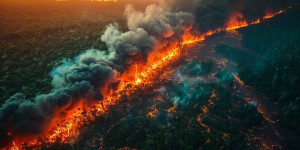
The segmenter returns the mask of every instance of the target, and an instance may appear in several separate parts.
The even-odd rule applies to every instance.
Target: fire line
[[[84,104],[80,104],[76,109],[71,111],[67,113],[67,117],[51,128],[48,133],[39,137],[40,138],[35,137],[27,139],[23,139],[20,137],[15,137],[12,143],[8,149],[23,149],[25,144],[29,147],[37,147],[41,146],[42,142],[41,141],[51,144],[57,141],[64,143],[71,143],[75,141],[75,137],[79,135],[80,128],[88,122],[93,121],[95,117],[103,115],[108,110],[110,106],[117,104],[123,94],[130,95],[139,87],[144,85],[153,83],[152,79],[154,79],[157,75],[157,73],[166,67],[172,62],[180,58],[181,54],[181,50],[187,45],[192,45],[198,42],[202,42],[208,37],[212,35],[216,34],[222,31],[230,31],[246,27],[250,25],[258,24],[262,21],[258,19],[250,23],[245,21],[238,21],[234,18],[232,18],[225,27],[204,33],[199,36],[195,36],[188,33],[183,36],[183,41],[180,43],[176,43],[168,48],[164,53],[156,53],[152,55],[146,65],[140,66],[136,63],[129,71],[123,74],[120,79],[120,84],[117,90],[113,91],[106,95],[104,95],[104,99],[98,103],[92,106],[85,106]],[[279,10],[281,11],[271,14],[267,14],[263,19],[269,19],[275,16],[284,12],[283,10]],[[160,59],[153,59],[158,57]]]

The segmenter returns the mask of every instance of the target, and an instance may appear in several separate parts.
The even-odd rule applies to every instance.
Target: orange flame
[[[53,125],[47,131],[47,133],[37,138],[31,138],[27,139],[21,138],[15,138],[22,142],[13,142],[9,149],[20,149],[25,142],[29,146],[39,147],[41,145],[41,141],[39,139],[50,143],[54,143],[57,141],[64,143],[74,142],[74,137],[77,137],[79,134],[80,128],[85,125],[91,120],[95,120],[95,117],[103,115],[107,111],[109,107],[116,104],[120,100],[122,95],[125,94],[129,96],[138,88],[144,86],[142,85],[151,84],[160,71],[180,57],[182,53],[181,52],[186,45],[190,45],[199,42],[204,41],[206,37],[210,36],[217,33],[221,31],[228,31],[237,29],[245,27],[249,25],[261,23],[259,19],[251,23],[248,23],[239,19],[243,16],[240,14],[238,14],[233,16],[228,23],[225,28],[206,32],[206,33],[197,36],[190,34],[184,34],[182,43],[176,43],[176,42],[161,53],[155,52],[151,55],[150,54],[149,60],[146,64],[138,66],[138,64],[136,64],[120,77],[120,84],[117,90],[108,94],[104,95],[104,100],[95,104],[90,105],[78,104],[75,110],[71,110],[63,117],[53,119]],[[278,14],[285,12],[280,10],[279,12],[272,14],[267,14],[263,19],[268,19],[273,17]],[[207,108],[202,108],[203,112],[207,112]],[[149,115],[150,117],[155,116],[151,112]],[[176,108],[172,108],[167,111],[171,111]],[[156,112],[155,108],[153,112]]]
[[[229,20],[229,21],[226,26],[226,31],[228,31],[237,29],[249,26],[249,25],[258,24],[260,23],[260,20],[258,19],[252,22],[250,22],[250,23],[245,20],[244,21],[244,17],[243,14],[239,13],[235,13],[237,14],[232,15],[230,19]]]
[[[281,14],[285,12],[285,10],[279,10],[279,11],[274,13],[268,12],[266,14],[263,18],[265,19],[269,19],[272,18],[277,15]]]
[[[228,31],[237,29],[247,27],[247,26],[261,23],[261,20],[259,19],[257,19],[251,22],[247,22],[244,18],[243,14],[241,13],[235,13],[235,14],[231,16],[231,17],[227,23],[225,30]],[[285,12],[285,10],[279,10],[279,11],[274,13],[268,12],[266,14],[263,18],[264,20],[272,18],[277,15],[281,14]]]

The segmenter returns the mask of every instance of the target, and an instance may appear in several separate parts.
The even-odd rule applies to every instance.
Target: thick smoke
[[[105,32],[100,39],[107,44],[108,50],[105,52],[97,50],[89,50],[79,56],[73,60],[65,60],[61,66],[55,67],[51,73],[53,78],[52,82],[53,90],[48,94],[37,95],[33,100],[26,99],[24,95],[18,93],[14,95],[4,103],[0,109],[0,146],[6,146],[12,137],[7,133],[11,133],[14,136],[19,136],[23,137],[41,134],[48,128],[52,120],[60,112],[71,110],[75,106],[80,102],[88,103],[92,101],[103,99],[103,93],[108,89],[112,83],[117,82],[117,75],[125,71],[133,62],[146,62],[149,54],[155,50],[160,50],[176,41],[180,41],[183,34],[187,32],[192,28],[194,19],[191,14],[182,12],[174,13],[167,13],[161,6],[155,5],[147,6],[145,13],[134,10],[133,7],[127,7],[125,14],[128,20],[128,25],[129,31],[123,33],[118,30],[118,25],[112,24],[107,27]]]
[[[102,41],[106,43],[108,48],[109,53],[110,51],[110,56],[109,56],[114,63],[120,64],[124,64],[129,65],[136,61],[141,59],[142,56],[146,56],[153,49],[156,44],[157,43],[155,38],[149,35],[144,29],[140,28],[134,31],[130,31],[125,33],[121,33],[118,29],[118,26],[113,24],[108,26],[105,32],[101,37]]]
[[[7,134],[10,133],[20,136],[28,136],[43,133],[51,121],[52,118],[59,112],[67,110],[76,105],[79,101],[94,100],[102,100],[101,88],[113,81],[116,75],[116,72],[110,64],[103,56],[105,56],[101,52],[94,50],[90,50],[78,56],[74,61],[69,60],[65,61],[62,65],[54,69],[51,74],[53,77],[52,83],[54,87],[52,91],[48,94],[37,95],[33,100],[27,100],[24,95],[19,93],[14,95],[4,103],[0,109],[0,137],[1,145],[7,144],[5,139],[12,138]]]
[[[126,9],[125,14],[129,31],[123,33],[118,29],[118,25],[114,24],[109,25],[100,39],[107,44],[108,49],[105,53],[98,50],[90,50],[80,55],[74,60],[67,60],[51,72],[53,89],[49,94],[44,94],[36,96],[33,100],[27,100],[23,94],[16,94],[6,101],[0,109],[0,146],[8,143],[10,139],[8,133],[24,137],[43,133],[58,112],[67,111],[74,107],[79,101],[89,103],[90,101],[101,100],[105,91],[113,83],[117,81],[116,78],[118,74],[123,72],[135,62],[146,62],[149,54],[181,41],[184,34],[192,30],[195,25],[202,31],[222,27],[232,13],[239,12],[243,13],[245,18],[250,20],[255,17],[259,17],[263,15],[268,6],[277,6],[281,1],[275,1],[267,0],[263,1],[257,0],[194,0],[190,1],[182,0],[167,0],[158,5],[151,5],[147,7],[145,12],[136,11],[131,5]]]
[[[290,5],[300,0],[192,0],[188,2],[185,0],[166,0],[161,2],[168,10],[174,12],[181,11],[188,12],[192,13],[195,17],[195,23],[199,30],[204,32],[210,30],[216,29],[225,26],[231,16],[236,13],[240,13],[243,14],[243,18],[238,18],[250,22],[258,18],[262,19],[266,12],[271,11],[276,11],[280,9],[285,8]]]
[[[128,32],[123,33],[118,30],[118,25],[114,24],[109,25],[104,33],[101,38],[103,42],[105,42],[111,55],[110,56],[114,63],[121,64],[125,64],[125,67],[137,61],[142,61],[146,62],[148,57],[149,53],[155,50],[162,50],[173,42],[182,40],[182,35],[191,30],[194,24],[194,18],[192,14],[182,12],[174,13],[167,13],[162,6],[152,4],[146,8],[145,12],[136,11],[132,6],[127,7],[125,14],[127,18]]]

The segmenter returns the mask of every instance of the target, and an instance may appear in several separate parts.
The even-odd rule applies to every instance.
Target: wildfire
[[[154,106],[152,106],[151,108],[152,110],[146,115],[150,118],[155,118],[156,116],[159,112],[159,110]]]
[[[224,30],[228,31],[237,29],[249,26],[249,25],[258,24],[260,23],[260,20],[258,19],[254,21],[249,23],[248,21],[244,20],[244,18],[243,14],[239,13],[235,13],[237,14],[232,15],[228,22],[226,26],[226,29]]]
[[[14,141],[13,140],[13,145],[12,150],[19,150],[19,149],[16,145]]]
[[[107,112],[109,107],[116,104],[120,99],[123,94],[130,96],[135,90],[142,86],[147,84],[151,84],[153,81],[163,69],[180,57],[186,45],[190,45],[199,42],[204,41],[207,36],[210,36],[221,31],[228,31],[237,29],[245,27],[249,25],[261,23],[259,19],[253,22],[249,23],[245,21],[239,20],[243,16],[240,14],[236,14],[238,15],[234,15],[225,28],[207,32],[203,34],[197,36],[190,34],[185,34],[181,43],[175,43],[161,53],[155,52],[149,57],[149,61],[145,64],[138,66],[138,64],[133,65],[131,69],[125,73],[120,77],[120,84],[117,90],[113,91],[106,95],[105,94],[103,100],[95,104],[88,106],[82,104],[78,105],[75,110],[70,111],[66,116],[53,120],[54,124],[48,131],[45,135],[43,135],[38,138],[27,139],[17,138],[20,142],[17,143],[13,142],[9,149],[21,149],[25,142],[29,148],[31,146],[37,147],[41,145],[41,140],[45,142],[52,143],[59,141],[63,143],[72,143],[79,134],[80,128],[85,125],[96,117],[102,115]],[[285,12],[280,10],[279,12],[272,14],[267,14],[263,19],[268,19],[273,17],[278,14]],[[155,116],[156,110],[155,108],[154,111],[149,114],[150,117]],[[205,114],[208,111],[206,107],[202,108],[202,109]],[[171,111],[176,108],[172,108],[167,111]]]
[[[235,79],[238,83],[238,84],[243,85],[244,85],[244,82],[235,74],[233,74],[233,75]]]
[[[249,26],[250,25],[258,24],[262,22],[261,21],[260,19],[257,19],[253,21],[249,22],[245,20],[243,14],[239,13],[235,13],[237,14],[232,15],[227,24],[225,30],[228,31],[237,29]],[[275,16],[281,14],[285,12],[285,10],[279,10],[278,12],[272,13],[268,12],[263,18],[264,20],[267,19],[273,18]]]
[[[267,13],[265,14],[267,15],[262,18],[267,19],[274,17],[276,15],[281,14],[285,12],[285,10],[281,10],[275,13]]]

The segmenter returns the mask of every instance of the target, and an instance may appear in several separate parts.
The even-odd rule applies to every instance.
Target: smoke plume
[[[194,0],[190,1],[182,0],[167,0],[148,6],[144,12],[137,11],[131,6],[127,7],[125,14],[129,31],[123,33],[118,29],[118,25],[114,23],[108,25],[101,39],[108,47],[107,51],[89,50],[81,54],[73,60],[65,60],[62,65],[55,68],[51,71],[53,90],[47,94],[37,95],[34,99],[30,100],[26,99],[24,95],[18,93],[14,95],[4,103],[0,109],[0,141],[1,146],[6,146],[11,139],[8,133],[23,137],[42,134],[59,112],[67,111],[80,102],[87,103],[103,99],[103,95],[107,89],[109,89],[111,84],[117,82],[118,75],[126,71],[133,63],[138,62],[143,63],[147,62],[149,54],[160,51],[173,44],[181,41],[183,35],[196,29],[204,31],[222,27],[233,13],[237,12],[242,13],[245,20],[262,17],[266,11],[274,6],[282,6],[283,1],[275,0],[267,0],[263,1],[259,0]]]
[[[0,109],[0,141],[7,142],[5,139],[10,139],[8,133],[23,137],[30,136],[43,133],[51,121],[52,118],[59,112],[66,111],[77,104],[79,101],[100,100],[102,99],[102,95],[100,92],[104,86],[113,80],[116,76],[116,72],[108,60],[106,60],[100,52],[95,50],[90,50],[78,56],[74,61],[69,60],[65,61],[62,65],[54,69],[51,74],[53,77],[53,90],[48,94],[37,95],[33,100],[27,100],[24,95],[18,93],[14,95],[4,103]],[[1,145],[5,145],[7,143],[1,143]]]
[[[174,12],[182,11],[194,14],[196,27],[203,32],[210,30],[216,29],[222,27],[227,23],[231,16],[237,13],[243,14],[243,16],[238,19],[250,22],[259,18],[262,19],[265,14],[269,11],[274,12],[280,9],[285,8],[289,5],[295,3],[300,0],[243,0],[192,0],[188,2],[184,0],[165,0],[159,3],[166,7],[169,11]]]
[[[118,25],[114,24],[109,25],[104,33],[101,38],[102,41],[105,42],[111,55],[112,61],[117,64],[125,64],[125,68],[135,62],[139,61],[146,62],[148,57],[149,53],[155,50],[162,50],[173,42],[182,40],[182,35],[192,29],[194,22],[194,18],[192,14],[182,12],[174,13],[169,13],[165,11],[163,7],[153,4],[146,8],[145,12],[136,11],[132,6],[127,7],[125,14],[127,18],[127,24],[130,31],[123,33],[118,30]]]
[[[55,68],[51,71],[53,89],[50,93],[46,94],[37,95],[34,99],[30,100],[26,99],[24,95],[19,93],[14,95],[4,103],[0,109],[0,134],[1,146],[5,146],[12,139],[11,135],[23,137],[38,135],[44,133],[53,119],[61,112],[70,110],[80,102],[87,103],[103,99],[103,94],[108,89],[112,83],[117,82],[117,75],[127,70],[126,69],[135,62],[146,62],[149,54],[155,50],[161,50],[175,41],[181,41],[182,35],[192,29],[194,18],[192,14],[182,12],[174,13],[167,13],[164,8],[158,5],[149,5],[145,12],[136,11],[133,7],[129,6],[126,10],[125,15],[127,18],[129,31],[123,33],[119,31],[117,24],[110,24],[100,39],[107,44],[108,50],[105,52],[97,50],[89,50],[81,54],[73,60],[64,60],[62,65]]]

